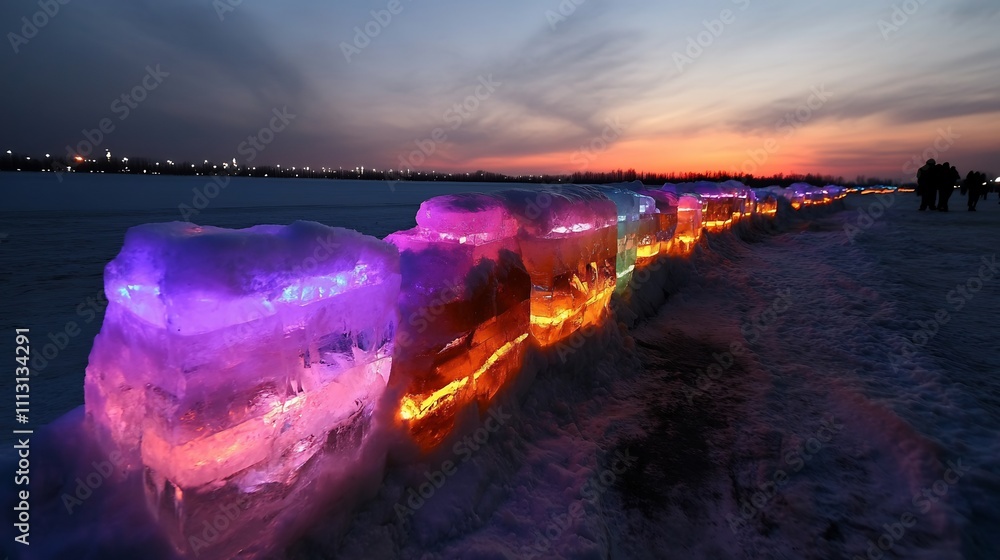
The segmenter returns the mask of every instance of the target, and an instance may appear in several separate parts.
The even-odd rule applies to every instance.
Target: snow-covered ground
[[[420,458],[389,439],[387,470],[367,474],[380,480],[346,519],[336,505],[284,554],[288,558],[995,558],[1000,550],[1000,332],[1000,274],[991,271],[1000,238],[1000,209],[995,195],[968,214],[956,194],[952,213],[917,213],[918,200],[912,195],[848,197],[843,211],[809,211],[769,232],[761,228],[709,238],[690,260],[665,263],[642,280],[636,300],[619,306],[618,324],[573,339],[547,356],[531,354],[520,381],[481,417],[471,410],[456,435],[431,456]],[[167,558],[141,547],[160,542],[135,522],[142,515],[107,492],[86,502],[76,515],[36,524],[37,538],[85,543],[79,558]],[[71,427],[39,453],[39,462],[74,455]],[[62,511],[57,492],[44,497],[36,516]],[[4,537],[4,550],[22,557],[27,557]],[[76,487],[73,480],[55,480],[64,489]]]
[[[1000,521],[1000,346],[995,317],[1000,316],[1000,274],[990,272],[1000,231],[1000,210],[993,199],[976,212],[918,213],[914,196],[849,198],[846,211],[789,223],[784,234],[713,238],[693,260],[670,273],[679,286],[657,315],[629,330],[596,337],[563,365],[559,359],[538,367],[539,375],[520,403],[504,405],[511,418],[474,453],[461,443],[426,462],[392,469],[378,496],[359,513],[340,551],[341,557],[484,558],[994,558],[1000,547],[995,529]],[[457,471],[412,515],[398,509],[450,459]],[[962,307],[955,286],[978,288],[983,287]],[[930,322],[943,309],[948,321],[935,330]],[[308,558],[313,548],[303,545],[297,558]],[[883,217],[878,205],[892,205]]]

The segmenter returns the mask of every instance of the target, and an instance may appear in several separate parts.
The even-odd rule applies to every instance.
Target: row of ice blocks
[[[735,219],[739,219],[744,213],[745,199],[741,197],[737,189],[728,184],[723,184],[703,181],[694,183],[668,184],[663,187],[666,191],[679,195],[684,194],[697,194],[702,202],[702,227],[713,232],[723,231],[729,227]]]
[[[701,204],[694,195],[683,200],[675,194],[663,190],[647,189],[642,183],[636,182],[626,186],[642,198],[643,212],[640,216],[640,229],[637,256],[637,267],[645,266],[652,262],[657,256],[671,254],[677,251],[679,246],[677,238],[688,224],[700,231]],[[691,204],[692,200],[697,207],[697,224],[689,224],[687,220],[690,216],[680,213],[682,201]],[[651,205],[647,210],[646,204]]]
[[[105,290],[109,300],[105,321],[92,351],[85,384],[87,411],[102,438],[126,454],[130,468],[143,468],[152,509],[176,527],[198,525],[200,513],[218,496],[259,495],[260,515],[242,523],[243,529],[266,525],[282,502],[267,495],[297,496],[304,483],[297,480],[319,454],[352,460],[361,447],[376,404],[390,381],[399,391],[398,418],[410,422],[420,443],[431,447],[450,431],[456,410],[471,402],[487,403],[520,369],[528,340],[546,348],[605,318],[613,291],[624,292],[635,266],[671,251],[688,251],[701,234],[704,213],[722,206],[705,200],[730,198],[729,220],[746,209],[735,206],[736,186],[716,197],[631,186],[608,188],[580,186],[439,197],[421,205],[415,229],[391,235],[385,242],[346,230],[306,222],[231,230],[177,223],[140,226],[129,230],[122,251],[105,270]]]
[[[399,302],[400,321],[391,383],[402,393],[398,418],[408,423],[416,440],[425,447],[432,447],[450,432],[456,411],[474,400],[485,405],[520,368],[529,338],[544,348],[563,340],[581,328],[603,320],[617,279],[616,260],[619,244],[619,215],[616,205],[598,188],[578,186],[537,191],[513,190],[497,193],[441,196],[422,203],[417,215],[417,228],[389,235],[386,240],[399,248],[404,281]],[[635,203],[632,239],[634,255],[639,203]]]
[[[258,226],[242,230],[227,230],[184,223],[150,224],[129,229],[122,251],[105,269],[105,291],[109,300],[106,317],[91,354],[85,382],[86,409],[104,440],[130,455],[129,466],[145,468],[148,494],[155,512],[163,513],[162,501],[169,501],[175,514],[183,517],[183,501],[197,500],[199,493],[230,487],[246,493],[269,483],[290,484],[303,466],[320,450],[357,447],[357,441],[335,441],[346,426],[364,429],[390,375],[400,280],[398,254],[393,246],[353,231],[298,221],[288,226]]]

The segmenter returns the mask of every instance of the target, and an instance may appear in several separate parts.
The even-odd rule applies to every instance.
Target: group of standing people
[[[955,167],[946,162],[938,165],[934,159],[929,159],[924,166],[919,169],[917,175],[917,193],[921,198],[920,211],[928,210],[938,210],[944,212],[948,211],[948,202],[961,176]]]
[[[955,167],[946,162],[938,165],[934,159],[929,159],[923,167],[918,170],[917,177],[917,193],[921,199],[920,211],[928,210],[948,211],[948,202],[961,176]],[[976,207],[980,199],[985,200],[987,195],[990,191],[989,179],[985,173],[981,172],[970,171],[961,184],[961,193],[968,196],[968,211],[976,211]]]
[[[968,195],[968,207],[969,211],[976,211],[976,207],[980,198],[985,199],[990,188],[989,180],[986,174],[982,172],[976,172],[970,171],[961,186],[961,192]]]

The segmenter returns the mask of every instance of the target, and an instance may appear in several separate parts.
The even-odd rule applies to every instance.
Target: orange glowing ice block
[[[617,280],[616,261],[618,245],[618,211],[615,203],[597,189],[584,186],[567,186],[536,190],[518,190],[506,191],[500,194],[521,224],[518,239],[525,266],[531,280],[531,336],[543,347],[551,346],[585,326],[598,324],[605,316]]]
[[[399,304],[401,320],[397,335],[391,384],[402,397],[396,419],[407,424],[414,439],[426,450],[436,445],[451,431],[457,411],[475,401],[484,407],[521,367],[528,334],[530,280],[522,262],[517,237],[519,224],[498,198],[480,193],[438,197],[424,202],[417,215],[418,227],[391,235],[386,239],[400,249],[403,284]]]

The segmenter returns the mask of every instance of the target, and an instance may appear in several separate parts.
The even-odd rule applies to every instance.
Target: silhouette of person
[[[937,162],[933,159],[928,159],[924,166],[919,169],[917,173],[917,193],[921,200],[919,211],[929,210],[936,210],[935,200],[936,192],[936,187],[933,183],[933,177]]]
[[[942,212],[946,212],[949,210],[948,206],[948,202],[953,193],[956,182],[962,178],[955,167],[951,166],[948,161],[938,167],[937,179],[936,183],[937,187],[938,198],[937,209]]]
[[[967,195],[968,199],[968,211],[976,211],[976,206],[981,194],[979,188],[981,184],[978,173],[973,171],[969,171],[961,186],[961,193]]]

